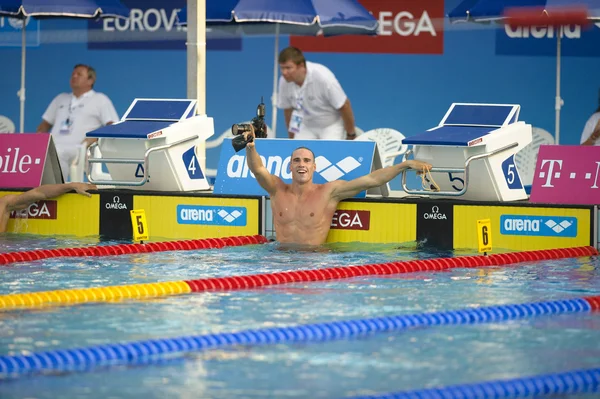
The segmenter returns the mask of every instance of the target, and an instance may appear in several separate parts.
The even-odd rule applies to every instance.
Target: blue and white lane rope
[[[505,380],[500,380],[430,389],[408,391],[368,396],[353,397],[352,399],[485,399],[516,398],[539,398],[551,395],[564,394],[578,394],[596,392],[600,392],[600,367],[591,369],[586,369]]]
[[[247,330],[238,332],[148,340],[127,343],[109,344],[81,348],[63,349],[13,356],[0,356],[0,378],[15,377],[22,375],[43,372],[81,371],[101,366],[134,364],[142,360],[157,356],[218,348],[236,345],[255,345],[325,341],[348,338],[381,332],[394,331],[418,327],[499,322],[539,316],[572,313],[590,312],[598,297],[586,297],[573,299],[487,307],[411,315],[390,316],[375,318],[253,330]]]

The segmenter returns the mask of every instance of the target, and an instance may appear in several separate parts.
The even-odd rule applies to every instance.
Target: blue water
[[[88,372],[28,377],[0,381],[0,398],[267,398],[334,398],[505,379],[600,366],[600,315],[576,314],[470,326],[431,327],[323,343],[238,347],[177,356],[156,364],[98,369]],[[14,355],[60,348],[68,348],[129,341],[344,320],[600,295],[599,258],[584,258],[526,263],[505,267],[462,269],[430,273],[423,272],[381,277],[365,277],[326,282],[290,284],[243,291],[201,293],[153,299],[0,313],[0,355]],[[16,264],[0,268],[0,294],[164,281],[365,264],[433,257],[471,255],[419,249],[414,244],[390,245],[349,244],[330,246],[328,252],[284,252],[272,244],[214,250],[182,251],[95,258],[64,258]],[[7,235],[0,243],[0,252],[97,244],[94,239],[74,240]],[[574,397],[598,397],[594,394]]]

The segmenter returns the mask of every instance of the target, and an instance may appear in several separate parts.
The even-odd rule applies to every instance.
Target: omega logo
[[[424,213],[423,217],[427,220],[431,219],[438,220],[447,220],[447,217],[445,213],[440,213],[439,208],[439,206],[434,205],[433,207],[432,205],[431,213]]]
[[[118,196],[114,196],[113,199],[112,203],[106,203],[105,206],[106,209],[110,209],[127,210],[127,205],[123,203],[120,202],[120,197]]]

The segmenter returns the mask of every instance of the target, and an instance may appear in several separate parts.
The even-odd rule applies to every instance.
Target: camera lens
[[[233,136],[234,135],[239,135],[245,132],[250,132],[251,130],[251,126],[248,124],[233,124],[232,129]]]

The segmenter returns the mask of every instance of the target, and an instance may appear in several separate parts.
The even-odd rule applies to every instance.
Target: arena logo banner
[[[204,225],[227,226],[247,226],[247,209],[244,207],[212,206],[184,205],[178,205],[176,210],[177,214],[177,224],[195,224]]]
[[[513,215],[501,215],[500,221],[501,235],[541,236],[548,237],[568,237],[570,238],[577,237],[577,217],[545,216]]]
[[[560,33],[560,28],[550,26],[516,27],[511,27],[505,24],[504,29],[498,29],[496,33],[496,55],[522,55],[545,56],[556,56],[557,37]],[[563,27],[561,39],[561,56],[578,56],[593,57],[600,56],[600,46],[597,45],[600,40],[600,23],[588,27],[583,27],[576,25],[571,25]]]
[[[258,139],[256,145],[258,151],[265,166],[270,173],[283,179],[284,183],[291,183],[291,172],[289,168],[291,160],[291,154],[297,147],[306,147],[311,149],[315,155],[315,160],[317,167],[313,180],[316,183],[325,183],[339,179],[351,180],[370,173],[372,167],[375,148],[375,143],[370,141],[337,141],[313,140],[262,139]],[[235,153],[230,141],[226,139],[221,146],[221,150],[214,189],[214,194],[241,195],[268,195],[265,191],[261,188],[247,166],[245,150]],[[356,197],[365,197],[367,193],[361,192]]]
[[[425,1],[403,0],[358,0],[361,4],[373,14],[379,20],[379,29],[377,37],[352,35],[332,37],[315,37],[291,36],[290,44],[308,52],[367,53],[420,54],[443,54],[444,48],[443,27],[444,15],[444,0],[429,0]]]
[[[186,5],[186,0],[173,0],[168,2],[161,0],[121,0],[121,2],[131,10],[128,19],[105,18],[100,21],[88,21],[88,49],[93,49],[164,50],[186,50],[186,28],[177,25],[177,12]],[[207,38],[207,50],[242,50],[241,37],[225,38],[212,38]]]

